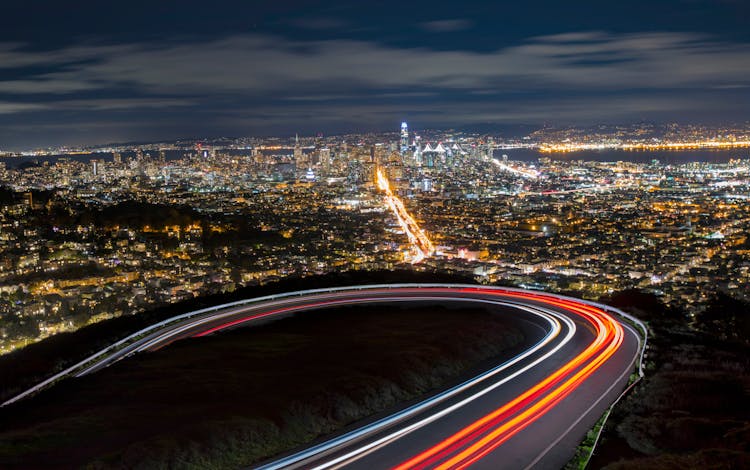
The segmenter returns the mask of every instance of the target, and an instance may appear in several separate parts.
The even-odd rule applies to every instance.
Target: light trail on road
[[[513,400],[434,446],[428,449],[398,466],[393,470],[405,470],[435,468],[443,470],[465,468],[474,463],[508,440],[542,415],[546,411],[566,397],[612,355],[621,344],[624,332],[620,324],[600,310],[580,304],[546,300],[554,305],[574,311],[591,321],[598,333],[596,339],[586,350],[542,381]],[[570,374],[569,378],[555,388],[552,388]],[[587,365],[582,365],[593,358]],[[576,374],[571,373],[580,368]]]
[[[406,234],[416,253],[416,255],[410,261],[413,265],[433,255],[435,251],[433,244],[406,209],[400,198],[393,193],[387,178],[379,167],[376,172],[378,188],[385,193],[385,199],[386,203],[396,217],[399,224]]]
[[[525,344],[525,350],[482,373],[414,404],[337,436],[262,465],[263,470],[287,469],[390,468],[401,470],[465,468],[476,465],[487,468],[558,468],[570,458],[580,439],[626,384],[640,350],[640,339],[633,329],[618,322],[601,306],[561,296],[509,288],[441,284],[407,285],[395,284],[314,290],[234,303],[192,316],[178,316],[178,321],[161,326],[108,356],[96,355],[99,359],[82,367],[76,376],[93,373],[131,355],[164,348],[181,339],[217,334],[224,330],[334,306],[389,302],[460,302],[502,306],[498,313],[535,327],[534,343]]]
[[[578,354],[510,400],[410,458],[392,467],[398,470],[447,469],[466,468],[491,455],[509,441],[546,415],[573,394],[618,351],[625,338],[625,331],[621,325],[603,310],[583,303],[542,294],[479,288],[464,288],[460,292],[474,301],[490,301],[495,298],[500,302],[514,301],[525,307],[535,306],[547,312],[561,312],[574,317],[592,330],[593,338]],[[479,390],[457,403],[443,408],[434,403],[430,404],[432,411],[410,425],[400,427],[392,423],[407,420],[411,415],[398,415],[385,421],[366,426],[356,433],[356,437],[346,436],[296,455],[290,460],[283,459],[277,463],[262,467],[267,470],[285,468],[313,468],[319,470],[344,467],[360,468],[360,460],[422,429],[440,428],[440,420],[483,398],[507,382],[508,377],[487,376],[446,396],[433,397],[440,402],[471,389]],[[233,319],[192,334],[202,336],[219,332],[270,315],[343,304],[378,301],[378,295],[337,300],[333,299],[282,308]],[[457,293],[436,289],[418,289],[420,295]],[[568,341],[575,333],[575,325],[569,324]],[[550,354],[551,355],[567,344],[567,340],[560,343]],[[386,427],[395,425],[395,430],[382,434]],[[409,301],[408,297],[389,299],[393,301]],[[532,370],[545,357],[527,367]],[[446,301],[454,301],[461,297],[444,297]],[[409,412],[415,415],[422,412],[421,408]],[[367,440],[367,435],[373,435],[373,440]],[[351,444],[362,439],[367,442]],[[347,449],[339,454],[337,448]],[[411,300],[427,299],[420,296]]]
[[[537,170],[520,168],[514,167],[502,162],[495,158],[492,158],[491,162],[498,167],[503,170],[520,176],[524,178],[531,179],[537,179],[540,174]]]

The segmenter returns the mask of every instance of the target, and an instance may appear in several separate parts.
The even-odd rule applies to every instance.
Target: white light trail
[[[386,203],[395,215],[398,222],[401,227],[406,234],[416,253],[416,254],[410,261],[413,265],[434,254],[435,249],[432,243],[424,232],[406,209],[402,201],[391,190],[389,181],[383,173],[381,169],[377,169],[377,183],[380,190],[384,191]]]
[[[535,179],[539,177],[539,172],[535,170],[531,169],[529,170],[513,167],[501,162],[493,157],[492,162],[501,169],[508,172],[519,175],[519,176],[530,179]]]

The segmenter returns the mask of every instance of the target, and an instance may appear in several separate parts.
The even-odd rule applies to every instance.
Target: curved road
[[[204,312],[191,312],[150,331],[142,332],[123,348],[107,356],[104,351],[64,372],[75,377],[91,373],[138,352],[159,349],[181,338],[212,334],[235,326],[268,321],[314,309],[359,303],[432,301],[481,303],[501,306],[500,314],[510,315],[538,333],[529,348],[511,359],[465,382],[400,411],[263,465],[261,469],[395,468],[400,470],[431,468],[560,468],[571,458],[578,443],[625,387],[642,347],[640,337],[629,325],[621,323],[598,305],[566,297],[515,289],[462,285],[436,285],[361,286],[294,293],[232,304]]]

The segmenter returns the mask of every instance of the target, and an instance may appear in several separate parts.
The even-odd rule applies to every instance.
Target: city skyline
[[[503,140],[480,134],[414,131],[406,120],[387,133],[324,137],[259,138],[119,147],[47,156],[42,162],[33,154],[0,161],[1,219],[0,252],[7,258],[0,274],[7,285],[0,289],[0,308],[10,316],[0,327],[0,354],[43,337],[139,309],[295,276],[311,276],[351,269],[390,269],[409,266],[418,270],[458,273],[488,282],[506,282],[548,291],[572,288],[591,298],[634,287],[658,292],[664,301],[694,313],[706,307],[708,274],[736,296],[747,277],[743,228],[747,222],[750,129],[642,125],[588,130],[574,128],[541,130],[523,139]],[[696,162],[694,152],[707,152],[712,158]],[[591,151],[605,159],[581,158]]]
[[[747,30],[748,5],[735,1],[673,1],[656,4],[644,0],[616,6],[584,1],[573,6],[547,2],[530,5],[490,5],[468,2],[459,9],[449,4],[415,2],[407,5],[390,2],[355,7],[342,2],[284,2],[278,5],[205,5],[199,2],[164,3],[157,8],[132,4],[120,8],[84,2],[73,5],[39,1],[33,15],[23,6],[9,6],[0,40],[0,149],[13,150],[57,146],[209,136],[280,135],[382,131],[393,127],[393,116],[422,128],[555,124],[559,125],[628,122],[644,120],[717,123],[747,121],[749,34]]]
[[[673,122],[654,122],[644,121],[633,123],[603,124],[587,126],[489,126],[479,126],[475,128],[414,128],[404,120],[397,132],[399,141],[399,152],[403,155],[410,149],[425,145],[431,139],[455,140],[476,139],[492,141],[496,149],[532,149],[544,153],[564,153],[597,150],[650,151],[742,149],[750,146],[750,122],[709,125],[704,123],[684,124]],[[56,157],[117,152],[117,151],[198,149],[203,148],[249,150],[255,147],[284,147],[292,149],[298,146],[314,146],[321,143],[344,142],[356,144],[372,140],[389,140],[394,133],[394,129],[387,130],[326,134],[320,133],[308,135],[297,133],[277,135],[231,136],[196,136],[173,139],[161,139],[147,141],[88,143],[68,146],[64,145],[10,150],[0,148],[0,157],[30,157],[37,156]],[[4,161],[11,165],[16,164],[12,158]]]

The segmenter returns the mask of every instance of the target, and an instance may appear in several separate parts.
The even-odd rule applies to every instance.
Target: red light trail
[[[597,333],[596,339],[581,353],[552,374],[513,400],[462,429],[446,439],[397,466],[396,470],[433,468],[442,469],[455,469],[466,468],[491,452],[536,420],[570,394],[587,378],[612,356],[622,343],[624,332],[619,323],[600,309],[581,303],[551,298],[543,295],[508,292],[477,288],[464,291],[525,298],[545,303],[576,313],[590,322]]]
[[[596,335],[595,339],[579,354],[544,379],[509,402],[494,410],[445,439],[395,467],[395,470],[419,470],[429,468],[444,469],[459,469],[466,468],[489,454],[552,409],[573,392],[617,351],[623,341],[624,331],[619,323],[601,309],[579,302],[538,294],[477,287],[459,289],[464,294],[477,294],[527,300],[562,309],[581,317],[590,324]],[[360,298],[356,299],[324,301],[277,309],[248,316],[215,326],[193,336],[203,336],[259,318],[298,310],[350,302],[372,301],[377,298]],[[433,289],[420,289],[428,292]]]

